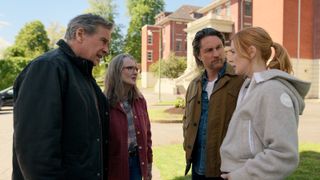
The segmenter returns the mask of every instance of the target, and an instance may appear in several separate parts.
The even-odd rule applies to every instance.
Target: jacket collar
[[[60,50],[66,54],[69,58],[68,59],[81,71],[84,75],[92,77],[92,75],[93,63],[87,59],[82,58],[76,55],[71,48],[64,40],[60,39],[57,43],[57,46],[58,44]]]
[[[218,80],[216,81],[216,85],[213,90],[212,94],[214,93],[225,85],[233,76],[237,76],[234,72],[233,68],[229,63],[225,62],[223,67],[218,73]],[[199,85],[198,86],[198,87],[201,88],[200,86],[202,83],[204,77],[206,77],[206,71],[205,71],[202,73],[197,77],[195,79],[194,83]]]
[[[134,99],[132,103],[133,104],[130,104],[132,108],[133,112],[135,112],[135,108],[133,107],[137,106],[135,104],[142,101],[144,98],[142,97],[137,97],[139,98]],[[114,108],[124,113],[125,115],[125,112],[122,107],[121,104],[123,102],[120,102],[116,103],[116,104]]]

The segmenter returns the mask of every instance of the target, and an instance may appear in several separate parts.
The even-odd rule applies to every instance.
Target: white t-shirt
[[[208,81],[206,88],[207,96],[208,94],[208,98],[210,101],[210,97],[212,93],[215,83],[217,80],[217,78],[212,81]]]

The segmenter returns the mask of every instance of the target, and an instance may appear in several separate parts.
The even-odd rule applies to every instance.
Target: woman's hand
[[[146,180],[151,180],[152,178],[152,164],[151,163],[147,165],[147,176]]]

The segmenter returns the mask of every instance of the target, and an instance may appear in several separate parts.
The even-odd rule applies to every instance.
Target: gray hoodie
[[[221,160],[221,171],[230,173],[232,180],[272,180],[283,179],[293,172],[296,168],[299,160],[298,145],[298,136],[297,132],[299,116],[304,111],[304,98],[310,87],[310,83],[304,82],[282,71],[273,69],[253,74],[252,80],[248,79],[244,82],[239,94],[237,106],[228,128],[227,134],[220,148]]]

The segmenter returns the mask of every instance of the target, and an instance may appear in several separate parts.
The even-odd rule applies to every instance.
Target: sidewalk
[[[151,126],[152,138],[153,142],[152,146],[154,147],[163,145],[172,144],[181,144],[182,142],[182,126],[179,122],[178,124],[172,123],[169,124],[165,123],[152,123]],[[149,88],[145,89],[142,88],[140,89],[147,102],[148,109],[151,108],[157,108],[160,106],[154,106],[158,103],[164,101],[173,101],[177,99],[179,97],[183,97],[184,99],[184,96],[161,93],[155,93],[153,88]],[[158,168],[154,165],[153,164],[152,170],[153,180],[161,180],[160,172]],[[163,106],[160,107],[163,108]]]
[[[183,98],[186,96],[182,95],[176,95],[164,93],[160,93],[160,96],[159,93],[155,93],[153,88],[140,88],[141,92],[145,98],[147,102],[148,107],[156,104],[163,101],[173,101],[177,99],[179,97]]]

